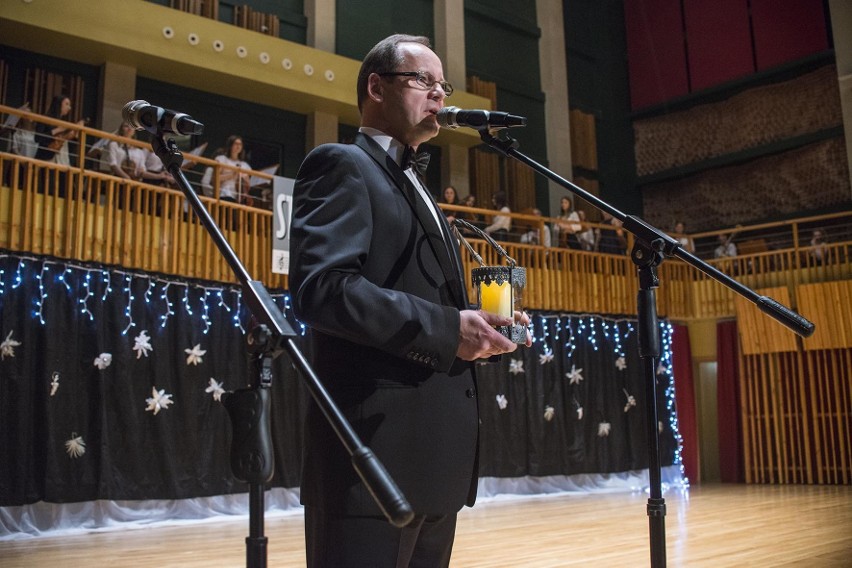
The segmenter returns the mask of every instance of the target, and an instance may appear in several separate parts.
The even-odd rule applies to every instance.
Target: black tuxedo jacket
[[[353,145],[327,144],[314,149],[302,164],[295,183],[291,249],[290,284],[295,315],[310,328],[312,362],[316,372],[362,440],[380,459],[418,514],[448,514],[474,502],[477,478],[478,415],[473,364],[457,359],[460,310],[469,307],[457,250],[443,215],[439,211],[440,228],[404,172],[373,139],[360,133]],[[307,417],[301,503],[347,514],[381,514],[350,464],[350,459],[316,405],[312,404]]]

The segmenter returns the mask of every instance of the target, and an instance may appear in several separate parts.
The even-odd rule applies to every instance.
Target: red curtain
[[[692,368],[692,359],[689,338],[688,327],[681,325],[673,325],[672,352],[673,375],[675,382],[675,399],[679,431],[682,438],[682,460],[686,477],[692,482],[698,482],[700,476],[695,389]]]
[[[740,410],[740,392],[738,372],[738,344],[737,325],[735,321],[721,322],[717,325],[717,394],[720,472],[721,482],[738,483],[744,482],[744,469],[742,445],[742,432]]]

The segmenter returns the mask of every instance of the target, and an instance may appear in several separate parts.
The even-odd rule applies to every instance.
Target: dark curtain
[[[682,438],[682,458],[685,474],[689,480],[699,481],[700,474],[698,443],[697,414],[696,410],[694,381],[692,369],[692,359],[687,325],[673,325],[672,359],[676,388],[676,398],[678,429]]]
[[[132,274],[115,269],[65,264],[60,261],[0,257],[0,332],[17,344],[0,361],[0,505],[18,505],[42,500],[55,503],[108,499],[175,499],[247,491],[246,486],[232,479],[228,457],[230,426],[224,407],[207,390],[212,379],[230,391],[248,384],[248,361],[241,327],[250,324],[236,288],[160,279],[156,275]],[[306,397],[288,357],[276,358],[272,395],[276,472],[272,485],[293,487],[299,484],[301,424]],[[151,389],[169,396],[173,402],[154,414],[147,399],[155,397]],[[85,453],[76,457],[69,453],[66,443],[81,438]],[[189,364],[187,351],[198,345],[205,353],[197,364]],[[151,350],[134,349],[141,332],[146,332]],[[96,358],[111,358],[110,364],[102,369],[95,365]],[[278,293],[274,298],[284,309],[286,295]]]
[[[738,367],[738,335],[736,321],[717,323],[717,392],[720,476],[722,482],[739,483],[744,481],[744,462],[742,444],[742,432],[740,411],[741,407]]]
[[[235,391],[250,379],[243,331],[251,324],[237,288],[212,283],[183,281],[114,268],[0,253],[0,507],[44,501],[59,503],[98,500],[176,499],[245,492],[246,486],[233,480],[229,464],[230,424],[212,386]],[[477,369],[481,414],[481,473],[490,477],[615,472],[647,467],[643,379],[631,320],[533,314],[535,345]],[[301,426],[308,394],[286,354],[275,359],[272,389],[273,431],[276,466],[271,486],[298,487],[301,467]],[[678,449],[674,427],[670,369],[657,374],[663,465],[674,463]],[[273,297],[297,330],[286,292],[273,291]],[[566,375],[573,367],[580,370],[574,385]]]
[[[481,423],[481,475],[498,477],[537,476],[620,472],[648,467],[644,379],[633,320],[614,320],[598,316],[554,315],[538,314],[533,317],[535,343],[531,349],[521,349],[510,355],[504,355],[498,364],[480,366],[477,374]],[[677,444],[674,428],[671,373],[667,354],[656,375],[660,429],[661,462],[665,466],[675,463]],[[667,323],[660,326],[665,334]]]

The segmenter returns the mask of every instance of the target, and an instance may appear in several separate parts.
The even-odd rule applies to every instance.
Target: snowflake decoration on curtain
[[[626,369],[627,364],[624,356],[623,356],[616,358],[615,364],[616,368],[617,368],[622,371]]]
[[[624,407],[624,412],[627,413],[631,408],[636,406],[636,402],[635,397],[629,394],[626,389],[622,389],[627,399],[626,403]]]
[[[501,409],[499,410],[504,410],[506,409],[508,405],[508,401],[505,395],[501,394],[500,394],[495,397],[499,408]]]
[[[519,359],[510,359],[509,372],[516,375],[520,373],[525,373],[523,366],[523,360]]]
[[[582,406],[578,406],[576,410],[577,414],[577,419],[579,420],[583,420],[584,410]]]
[[[206,350],[202,350],[200,347],[200,344],[196,344],[192,349],[184,349],[185,352],[188,356],[186,360],[187,365],[197,365],[203,362],[201,357],[206,354]]]
[[[547,405],[545,408],[544,415],[544,419],[549,422],[553,419],[555,415],[555,410],[553,406]]]
[[[51,397],[55,395],[59,387],[59,380],[60,376],[59,372],[52,372],[52,378],[50,384],[50,395]]]
[[[14,347],[20,346],[21,342],[12,339],[13,330],[9,332],[9,333],[4,341],[0,345],[0,359],[4,359],[8,356],[9,357],[14,357]]]
[[[581,368],[577,369],[573,363],[572,367],[570,372],[566,373],[566,376],[569,380],[569,384],[575,384],[579,385],[580,381],[584,380],[582,373],[583,369]]]
[[[221,401],[221,397],[225,392],[222,383],[217,382],[212,376],[209,380],[209,386],[205,390],[206,393],[212,393],[213,399],[216,401]]]
[[[84,455],[86,451],[86,445],[84,439],[76,434],[76,432],[72,432],[70,440],[65,441],[65,445],[66,451],[71,458],[78,458]]]
[[[657,367],[656,371],[656,375],[663,375],[667,373],[668,369],[665,364],[661,361],[660,361]]]
[[[601,422],[598,426],[598,430],[597,435],[600,437],[607,437],[611,430],[611,424],[607,422]]]
[[[544,365],[553,361],[554,357],[553,351],[551,349],[547,349],[545,352],[539,355],[539,361],[540,365]]]
[[[158,391],[156,387],[152,387],[152,397],[145,399],[148,405],[145,410],[148,411],[152,411],[155,416],[161,409],[163,410],[168,409],[168,407],[175,402],[171,400],[172,394],[166,394],[164,389]]]
[[[110,366],[112,359],[112,355],[109,353],[102,353],[96,357],[93,364],[100,370],[104,370]]]
[[[137,354],[137,360],[143,356],[148,357],[149,353],[153,348],[150,342],[150,338],[145,330],[142,330],[139,335],[134,338],[135,343],[133,349]]]

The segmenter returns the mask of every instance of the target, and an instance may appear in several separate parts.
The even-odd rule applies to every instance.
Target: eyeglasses
[[[430,91],[437,83],[442,89],[446,97],[450,97],[454,91],[452,85],[446,81],[440,81],[434,78],[430,73],[423,71],[411,71],[407,72],[390,72],[378,73],[378,75],[383,77],[388,76],[397,76],[414,77],[417,84]]]

